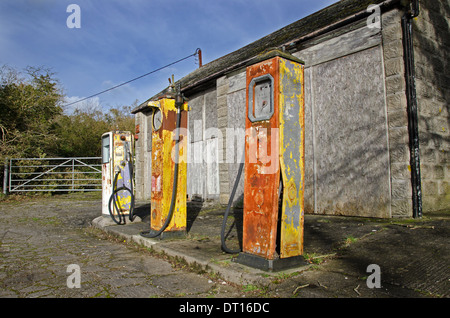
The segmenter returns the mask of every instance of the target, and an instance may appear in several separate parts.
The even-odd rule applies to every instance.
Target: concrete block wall
[[[141,173],[142,168],[144,163],[143,149],[143,145],[145,140],[145,136],[143,132],[144,120],[145,115],[140,112],[135,114],[135,125],[139,132],[135,135],[139,138],[135,142],[135,171],[140,172],[135,174],[135,194],[137,199],[142,199],[144,183],[143,173]]]
[[[188,132],[189,136],[187,172],[187,193],[192,199],[197,198],[207,200],[215,200],[219,199],[220,190],[219,179],[219,164],[221,161],[220,152],[221,148],[219,147],[222,137],[217,131],[218,124],[217,90],[212,88],[188,97],[190,109],[188,116]]]
[[[216,82],[217,90],[217,117],[218,127],[221,132],[223,137],[222,144],[222,153],[218,155],[222,158],[227,155],[223,151],[226,138],[226,129],[228,125],[228,106],[227,102],[228,84],[228,80],[226,76],[218,78]],[[228,164],[223,160],[219,164],[219,187],[220,191],[219,200],[221,204],[227,204],[228,202],[230,193],[229,186],[230,180],[229,182]]]
[[[135,192],[136,200],[151,200],[151,135],[152,131],[151,120],[152,118],[151,113],[140,112],[135,114],[135,125],[139,127],[139,132],[137,135],[138,138],[135,143]]]
[[[223,162],[219,164],[220,182],[220,204],[227,204],[236,180],[239,165],[242,159],[242,154],[244,150],[245,112],[246,91],[245,82],[245,68],[233,73],[229,74],[218,79],[217,84],[218,127],[221,131],[223,136]],[[244,188],[243,176],[242,174],[234,199],[235,203],[242,200]]]
[[[449,56],[450,48],[450,1],[420,1],[420,14],[413,22],[415,68],[419,118],[419,129],[423,202],[423,213],[434,211],[450,209],[450,118],[450,60]]]
[[[405,91],[406,87],[404,75],[405,73],[404,66],[401,19],[404,11],[398,10],[392,10],[382,15],[382,40],[384,64],[385,76],[385,84],[388,126],[390,167],[391,183],[391,211],[392,217],[412,217],[412,197],[409,146],[407,103]]]

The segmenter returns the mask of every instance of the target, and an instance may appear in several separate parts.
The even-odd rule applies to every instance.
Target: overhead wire
[[[195,56],[199,53],[200,49],[198,47],[195,52],[195,53],[168,64],[152,71],[132,79],[112,87],[97,93],[89,96],[70,103],[63,106],[69,106],[86,100],[102,94],[115,89],[147,76],[162,70],[168,67],[183,61],[193,56]]]

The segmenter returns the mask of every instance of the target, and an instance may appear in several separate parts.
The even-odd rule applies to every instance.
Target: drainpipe
[[[404,55],[407,104],[410,157],[413,209],[413,218],[422,218],[422,197],[421,186],[420,163],[419,140],[418,118],[417,95],[416,97],[415,74],[414,52],[413,43],[413,32],[412,23],[413,19],[419,15],[419,4],[418,0],[412,0],[410,4],[410,8],[407,10],[402,18],[403,43]]]

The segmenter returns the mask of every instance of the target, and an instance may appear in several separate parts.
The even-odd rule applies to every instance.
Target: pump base
[[[161,240],[174,239],[181,239],[185,238],[187,234],[186,230],[172,231],[164,231],[160,234],[156,236],[154,236],[158,231],[151,229],[147,232],[146,230],[145,234],[141,234],[142,236]]]
[[[308,265],[303,256],[302,255],[286,258],[280,258],[272,260],[269,260],[259,256],[241,252],[238,256],[234,261],[243,265],[259,269],[266,271],[274,271],[274,272],[288,269],[303,266]]]

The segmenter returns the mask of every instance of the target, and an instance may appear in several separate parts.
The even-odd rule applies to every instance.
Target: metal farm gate
[[[101,191],[102,172],[101,171],[101,157],[80,157],[76,158],[21,158],[7,159],[4,172],[4,193],[31,192],[52,192],[57,191],[61,192],[88,191]]]

